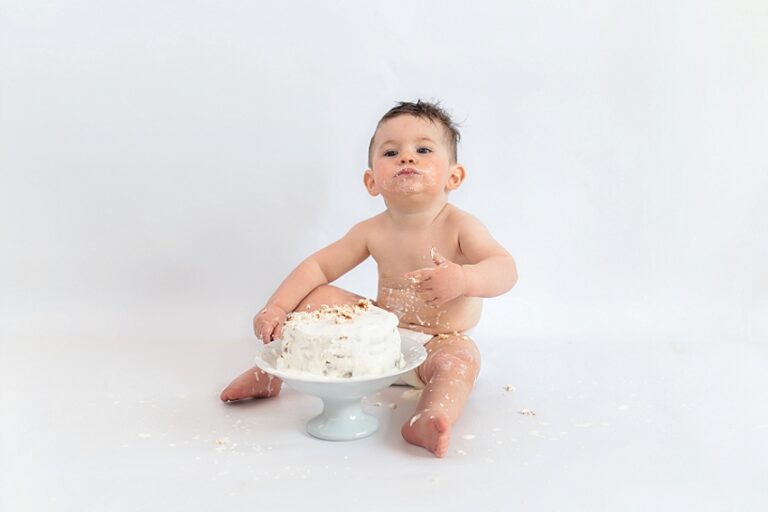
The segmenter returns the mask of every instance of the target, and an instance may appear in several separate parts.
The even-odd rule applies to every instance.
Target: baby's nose
[[[404,163],[408,162],[409,163],[413,163],[415,159],[414,158],[413,154],[411,154],[401,153],[401,162]]]

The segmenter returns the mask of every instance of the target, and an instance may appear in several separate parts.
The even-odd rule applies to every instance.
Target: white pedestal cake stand
[[[404,366],[384,375],[373,377],[332,378],[276,368],[275,362],[282,350],[282,341],[277,340],[267,345],[260,345],[255,364],[265,372],[281,379],[295,390],[321,398],[324,405],[323,413],[307,422],[307,430],[310,435],[324,440],[341,441],[360,439],[371,435],[377,431],[379,423],[377,418],[364,412],[361,406],[361,398],[392,385],[400,375],[412,370],[422,363],[426,357],[426,350],[420,343],[405,338],[402,342],[402,351],[405,362]]]

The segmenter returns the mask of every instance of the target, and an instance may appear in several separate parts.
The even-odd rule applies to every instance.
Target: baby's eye
[[[433,151],[429,148],[425,147],[422,147],[417,150],[420,153],[424,154],[432,152]]]
[[[385,152],[384,151],[384,156],[387,157],[391,157],[396,156],[397,152],[394,150],[389,150]]]

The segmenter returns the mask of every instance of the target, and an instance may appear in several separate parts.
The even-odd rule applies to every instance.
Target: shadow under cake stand
[[[256,359],[256,365],[265,372],[283,380],[292,388],[300,392],[319,397],[323,402],[324,408],[322,413],[307,423],[307,432],[316,438],[334,441],[343,441],[361,439],[371,435],[378,430],[379,422],[377,418],[364,412],[361,406],[361,398],[386,388],[395,382],[402,375],[414,369],[426,359],[426,350],[421,344],[413,340],[402,339],[402,350],[405,365],[381,376],[369,377],[335,378],[276,368],[276,361],[282,351],[282,340],[277,340],[265,345],[260,345]]]

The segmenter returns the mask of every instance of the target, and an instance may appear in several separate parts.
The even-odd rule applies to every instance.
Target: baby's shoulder
[[[384,224],[384,213],[382,213],[358,222],[351,227],[350,232],[354,232],[366,235],[381,230]]]
[[[471,214],[449,203],[446,207],[446,214],[445,223],[460,230],[465,229],[472,229],[483,225],[481,221]]]

